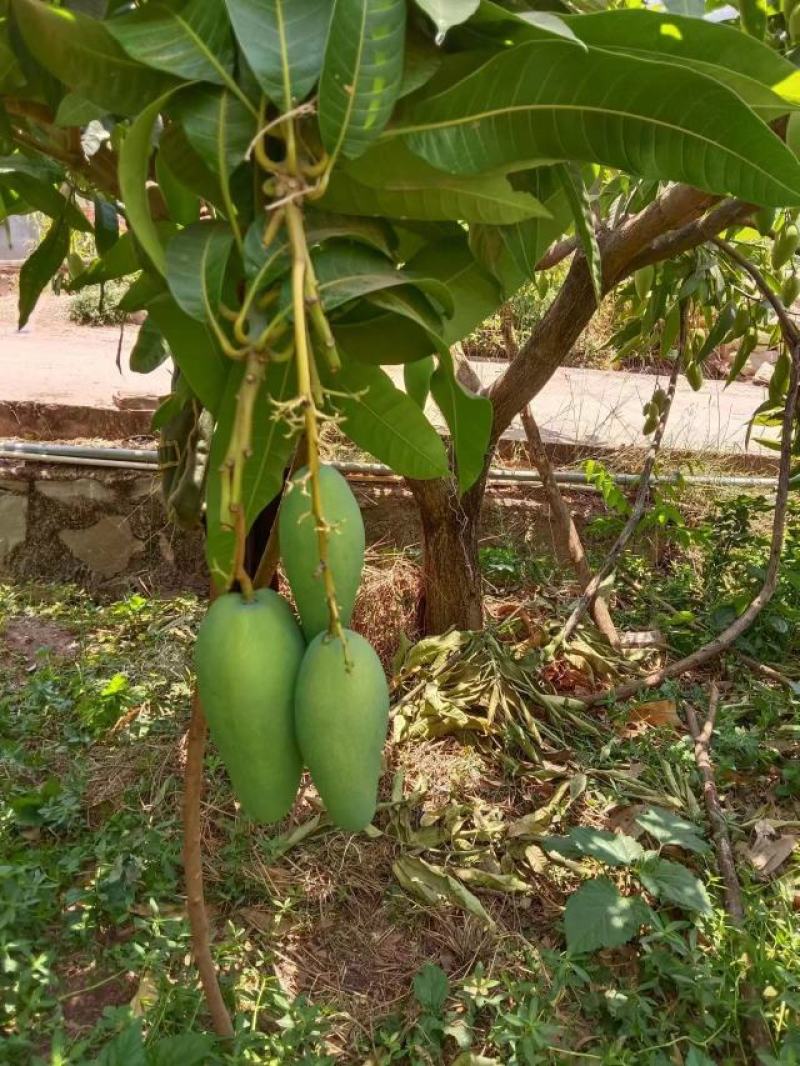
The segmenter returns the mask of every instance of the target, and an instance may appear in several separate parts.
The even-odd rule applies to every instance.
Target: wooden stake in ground
[[[703,781],[703,794],[713,836],[719,869],[725,888],[725,908],[733,926],[742,934],[746,934],[745,915],[739,883],[727,827],[716,787],[710,753],[710,748],[719,701],[719,693],[716,683],[712,682],[710,691],[708,716],[701,730],[694,709],[690,704],[686,704],[686,716],[694,744],[695,761]],[[746,1022],[747,1035],[753,1057],[757,1056],[757,1051],[770,1047],[770,1037],[762,1016],[758,1012],[759,998],[756,990],[747,979],[741,986],[742,998],[750,1009]]]
[[[581,588],[585,589],[592,580],[592,574],[580,536],[554,476],[552,467],[530,406],[526,405],[521,412],[521,419],[526,435],[530,457],[539,474],[548,501],[555,530],[556,545],[563,558],[571,564],[578,578]],[[597,627],[613,648],[619,647],[619,637],[603,595],[597,594],[592,598],[591,611]],[[509,359],[515,358],[519,350],[510,307],[506,305],[503,310],[502,323],[507,354]]]

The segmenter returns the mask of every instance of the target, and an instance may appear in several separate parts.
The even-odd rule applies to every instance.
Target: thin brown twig
[[[184,778],[184,829],[183,858],[192,949],[214,1029],[218,1036],[228,1039],[232,1038],[234,1031],[230,1015],[223,999],[211,950],[208,918],[205,904],[203,878],[201,843],[202,818],[201,803],[203,784],[203,764],[207,727],[198,692],[195,687],[192,699],[192,710],[187,739],[186,764]]]
[[[735,929],[746,936],[745,912],[729,834],[716,787],[710,749],[719,703],[719,692],[716,682],[711,682],[708,715],[701,729],[695,711],[691,704],[686,704],[686,716],[694,744],[695,760],[703,782],[703,795],[712,831],[719,870],[724,884],[725,909]],[[770,1047],[770,1037],[763,1018],[758,1010],[759,998],[756,990],[746,977],[741,986],[742,998],[750,1010],[746,1017],[745,1024],[748,1042],[754,1059],[759,1049]]]
[[[585,699],[585,704],[589,706],[602,702],[626,699],[645,689],[655,687],[667,680],[703,666],[728,649],[753,623],[774,594],[777,584],[785,530],[793,447],[794,428],[800,392],[800,336],[786,315],[778,317],[792,358],[790,377],[782,424],[780,461],[768,565],[762,585],[744,612],[711,641],[684,658],[657,670],[642,678],[624,684],[606,693],[598,693]],[[768,285],[754,267],[750,272],[767,298]],[[770,290],[771,302],[781,303]],[[791,324],[791,332],[785,327]]]
[[[571,564],[579,580],[582,589],[586,589],[592,579],[592,574],[580,536],[558,485],[537,424],[530,405],[525,405],[521,412],[521,419],[526,435],[530,457],[540,476],[556,530],[556,539],[559,549]],[[619,637],[606,601],[601,595],[596,595],[591,602],[592,615],[598,628],[612,647],[619,648]],[[518,353],[518,345],[511,307],[506,304],[502,311],[502,327],[508,359],[514,359]]]
[[[676,389],[679,369],[683,362],[687,336],[685,304],[680,305],[680,331],[679,350],[672,368],[665,399],[660,409],[658,423],[643,466],[635,501],[625,524],[611,550],[586,587],[568,619],[554,643],[557,648],[568,640],[579,624],[585,612],[604,581],[613,571],[634,533],[644,512],[649,497],[651,476],[660,450]]]

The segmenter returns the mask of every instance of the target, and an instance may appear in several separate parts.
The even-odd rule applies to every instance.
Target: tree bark
[[[485,483],[483,477],[478,484],[460,498],[456,482],[450,478],[425,481],[406,480],[418,506],[422,526],[423,580],[422,627],[426,634],[441,633],[450,628],[473,630],[483,628],[482,587],[478,553],[480,512]]]

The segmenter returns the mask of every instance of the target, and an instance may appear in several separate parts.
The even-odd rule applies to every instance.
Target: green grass
[[[745,855],[755,822],[767,816],[793,832],[800,823],[798,697],[750,678],[730,657],[713,751],[748,910],[748,935],[743,939],[729,927],[714,856],[667,849],[708,889],[714,910],[707,917],[644,895],[653,915],[643,932],[620,947],[576,955],[565,949],[563,908],[587,877],[608,876],[625,894],[643,892],[631,871],[586,858],[565,867],[538,846],[541,834],[565,834],[572,826],[607,827],[635,804],[655,804],[691,820],[708,839],[700,785],[688,737],[670,728],[625,733],[626,706],[596,713],[592,733],[536,711],[542,743],[532,756],[520,744],[512,707],[505,730],[492,739],[479,726],[492,685],[513,697],[533,663],[523,641],[502,630],[438,681],[412,713],[406,737],[390,747],[382,806],[373,831],[351,838],[327,828],[311,791],[304,791],[291,823],[261,830],[239,816],[217,758],[209,755],[204,838],[207,890],[224,993],[236,1012],[236,1038],[227,1049],[206,1036],[208,1020],[191,958],[181,879],[180,803],[183,741],[188,715],[190,648],[201,608],[193,599],[149,600],[139,596],[100,605],[73,588],[0,589],[0,611],[10,647],[26,627],[57,626],[76,641],[62,656],[7,654],[0,695],[0,1062],[15,1066],[49,1064],[287,1063],[535,1064],[595,1062],[616,1066],[698,1066],[744,1062],[742,983],[746,954],[773,1045],[763,1063],[800,1063],[800,931],[796,909],[800,867],[790,858],[768,882],[758,880]],[[547,563],[508,548],[484,556],[494,587],[515,592],[558,576]],[[442,880],[438,902],[404,891],[395,871],[410,859],[442,871],[471,892],[477,907]],[[699,612],[687,562],[679,558],[648,581],[682,608],[682,596],[707,623],[727,584]],[[658,609],[630,599],[616,605],[622,624],[650,624]],[[478,724],[472,733],[435,738],[436,724],[467,710]],[[766,629],[758,652],[795,655],[793,636]],[[679,694],[703,708],[707,686],[699,677]],[[510,829],[536,812],[539,820],[529,833]],[[542,610],[569,600],[552,589]],[[793,604],[787,585],[774,609]],[[679,696],[675,685],[656,696]]]

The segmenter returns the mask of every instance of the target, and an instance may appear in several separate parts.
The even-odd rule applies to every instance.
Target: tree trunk
[[[481,578],[478,554],[480,509],[486,481],[482,478],[469,492],[459,498],[456,482],[450,479],[419,481],[406,479],[418,506],[421,520],[423,544],[423,579],[422,626],[426,634],[440,633],[452,628],[471,630],[482,628],[483,623]]]

